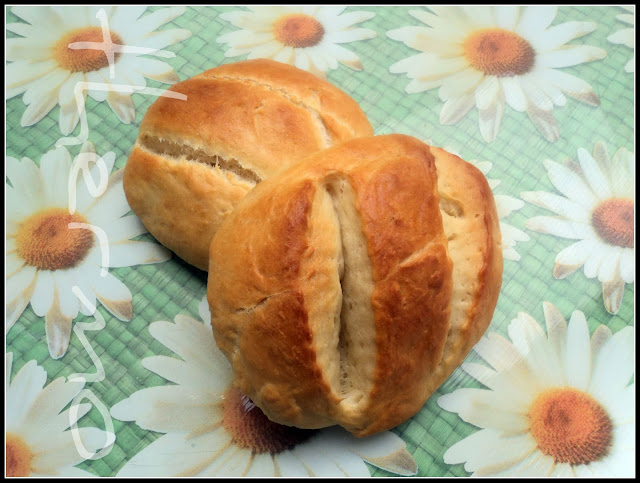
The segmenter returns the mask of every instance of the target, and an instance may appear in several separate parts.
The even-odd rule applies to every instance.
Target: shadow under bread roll
[[[130,206],[151,234],[185,261],[203,270],[207,270],[209,244],[219,225],[245,195],[259,182],[274,175],[312,153],[353,138],[373,135],[370,124],[356,101],[332,84],[296,67],[265,59],[256,59],[219,66],[172,86],[170,90],[187,96],[186,100],[160,97],[150,106],[141,124],[138,138],[126,165],[124,176],[124,189]]]

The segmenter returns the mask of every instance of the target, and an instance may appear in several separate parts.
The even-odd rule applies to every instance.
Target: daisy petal
[[[611,330],[605,325],[600,325],[596,330],[593,335],[591,339],[591,360],[595,361],[598,355],[600,350],[605,343],[611,338],[612,334]]]
[[[117,318],[122,321],[129,321],[133,315],[132,310],[132,296],[127,286],[108,272],[105,277],[97,276],[92,282],[92,286],[97,298],[108,311]]]
[[[66,353],[69,343],[71,335],[72,319],[64,316],[61,312],[58,304],[55,300],[45,317],[45,329],[50,356],[54,359],[59,359]]]
[[[313,444],[317,446],[317,450],[321,452],[337,465],[347,476],[354,477],[370,477],[370,472],[366,465],[360,456],[354,455],[359,452],[354,450],[361,439],[356,438],[340,428],[333,427],[325,429],[317,433],[314,437]],[[381,459],[388,455],[390,447],[387,447],[384,455],[381,455]]]
[[[121,93],[114,91],[109,91],[106,97],[107,102],[113,111],[124,124],[130,124],[135,118],[135,108],[131,99],[131,95],[127,93]]]
[[[6,404],[7,430],[17,427],[22,424],[28,410],[31,406],[44,386],[47,378],[47,375],[43,368],[37,364],[35,360],[31,360],[22,366],[22,368],[15,374],[6,390]]]
[[[565,352],[564,365],[566,372],[567,383],[571,386],[585,392],[590,382],[591,370],[591,357],[589,330],[583,313],[577,310],[573,312],[567,331],[567,343]]]
[[[296,455],[294,455],[292,451],[287,450],[274,456],[280,471],[280,476],[287,478],[298,477],[307,477],[312,476],[308,469]]]
[[[529,229],[543,233],[547,233],[559,237],[573,239],[585,239],[594,238],[595,234],[593,228],[589,225],[562,219],[557,217],[543,216],[538,216],[530,219],[526,222],[525,226]]]
[[[475,105],[475,97],[473,93],[467,94],[457,99],[450,100],[446,101],[440,113],[440,123],[444,125],[450,125],[455,124],[463,118]]]
[[[635,263],[635,259],[634,250],[626,248],[621,251],[619,266],[620,270],[620,275],[624,283],[634,283]]]
[[[540,68],[550,68],[550,69],[567,67],[576,65],[601,59],[607,56],[606,51],[600,48],[586,45],[565,45],[562,49],[558,49],[541,55],[539,61]]]
[[[533,45],[537,52],[544,53],[548,51],[560,48],[573,39],[578,38],[591,32],[597,28],[597,24],[594,22],[571,21],[558,25],[554,26],[548,29],[545,34],[531,39]]]
[[[554,69],[549,69],[544,71],[544,78],[561,90],[570,96],[580,101],[593,106],[599,106],[600,102],[599,98],[594,92],[590,85],[585,81],[565,72]]]
[[[499,8],[495,9],[496,21],[497,26],[503,29],[512,31],[516,28],[520,13],[520,8],[516,6],[512,5],[504,5]]]
[[[137,391],[127,399],[120,402],[112,408],[111,414],[118,419],[125,420],[135,420],[136,424],[143,429],[164,433],[179,432],[193,432],[202,431],[203,427],[213,429],[221,425],[222,411],[221,407],[222,395],[214,397],[208,392],[198,388],[169,385],[149,388]]]
[[[221,428],[220,430],[192,439],[187,439],[185,433],[170,433],[162,436],[131,458],[118,473],[117,477],[182,476],[197,476],[212,462],[216,461],[230,441],[230,436]]]
[[[51,271],[43,270],[38,271],[34,291],[31,300],[31,306],[37,316],[42,317],[48,313],[54,302],[54,279]]]
[[[444,455],[444,461],[448,463],[465,463],[465,470],[469,472],[480,472],[484,474],[491,474],[508,469],[517,464],[533,452],[536,448],[535,442],[529,435],[503,436],[491,429],[484,429],[475,433],[452,446]]]
[[[564,197],[551,193],[538,191],[536,192],[525,192],[521,193],[522,199],[537,206],[544,208],[564,217],[572,220],[584,223],[590,222],[590,215],[587,210],[577,203]]]
[[[43,180],[44,197],[48,205],[56,207],[67,208],[68,204],[68,181],[71,168],[71,156],[66,148],[61,147],[54,150],[50,150],[42,156],[40,163],[40,169]]]
[[[346,434],[343,430],[336,428],[328,428],[325,432],[332,433],[336,441],[333,445],[339,448],[343,446],[342,450],[346,450],[354,453],[363,459],[379,468],[404,476],[416,475],[417,471],[417,466],[415,461],[406,448],[406,444],[402,439],[391,432],[387,431],[365,438],[355,438]],[[349,472],[349,476],[356,476],[355,472]]]
[[[596,398],[605,401],[609,401],[629,384],[633,375],[634,329],[631,327],[626,327],[614,334],[600,350],[594,365],[593,373],[588,392]]]
[[[72,290],[73,286],[75,286],[78,272],[77,270],[70,269],[68,270],[58,270],[52,273],[56,287],[55,291],[60,312],[65,318],[73,319],[77,316],[79,309],[79,300]]]
[[[12,90],[11,95],[7,94],[7,99],[19,94],[26,90],[31,82],[45,76],[57,68],[57,63],[53,60],[46,60],[39,62],[31,62],[24,60],[18,60],[11,63],[6,66],[6,86],[7,90]]]
[[[527,108],[527,99],[522,89],[519,79],[516,77],[505,77],[500,79],[506,102],[515,110],[519,112],[525,112]]]
[[[273,477],[277,476],[274,458],[271,454],[265,453],[259,453],[254,455],[248,470],[244,476],[248,478],[255,477]]]
[[[140,72],[146,77],[150,79],[165,83],[172,84],[179,81],[178,75],[168,63],[156,59],[143,57],[136,58],[136,63]]]
[[[71,431],[68,431],[59,435],[55,439],[55,444],[48,448],[43,448],[43,451],[34,455],[31,463],[33,471],[40,474],[55,474],[57,468],[69,465],[75,465],[85,460],[79,453],[76,443]],[[112,443],[114,438],[112,434],[93,427],[82,427],[77,430],[77,435],[86,451],[93,454]]]
[[[554,142],[559,139],[559,130],[557,122],[551,110],[543,110],[531,105],[527,110],[527,114],[540,133],[544,136],[547,141]]]
[[[169,22],[182,15],[186,12],[186,7],[182,6],[176,6],[174,7],[164,8],[140,17],[136,23],[137,32],[144,33],[152,32]]]
[[[549,160],[545,160],[544,165],[547,170],[549,178],[555,187],[568,198],[579,204],[589,211],[596,204],[598,200],[588,186],[581,177],[569,168],[553,161]]]
[[[211,466],[203,472],[203,476],[210,477],[216,477],[220,478],[227,477],[231,478],[236,477],[245,476],[252,462],[252,453],[250,450],[234,446],[232,446],[221,459],[222,461]]]
[[[562,250],[555,258],[554,277],[557,279],[562,279],[573,273],[581,267],[589,258],[593,252],[597,247],[599,245],[591,240],[582,240]]]
[[[598,280],[603,283],[605,283],[620,279],[618,269],[621,255],[623,248],[621,247],[613,247],[604,254],[598,270]]]
[[[193,360],[189,360],[189,364],[172,357],[162,356],[146,357],[142,363],[144,367],[160,376],[185,388],[190,388],[205,389],[214,399],[219,392],[220,396],[227,388],[229,382],[227,378],[210,378],[202,372],[193,370],[192,365]]]
[[[625,285],[623,280],[617,279],[610,282],[603,283],[603,299],[606,310],[612,314],[616,315],[619,311],[624,293],[624,289]],[[585,276],[586,274],[586,265],[585,267]],[[594,275],[587,278],[593,278]]]
[[[482,136],[485,142],[492,142],[496,137],[499,132],[504,113],[505,99],[501,91],[494,103],[486,109],[479,109],[479,125]]]
[[[525,38],[525,39],[532,38],[542,35],[545,30],[549,27],[556,16],[557,12],[557,7],[553,6],[527,6],[522,9],[516,32]]]

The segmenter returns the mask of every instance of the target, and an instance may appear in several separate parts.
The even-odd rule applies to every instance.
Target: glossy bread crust
[[[394,427],[415,414],[429,397],[429,381],[441,362],[448,332],[452,283],[452,266],[440,212],[435,161],[427,145],[406,135],[388,135],[353,140],[311,156],[303,162],[257,186],[223,223],[211,243],[208,294],[216,343],[231,361],[236,386],[251,398],[273,422],[313,429],[338,423],[360,437]],[[352,304],[371,317],[349,317]]]
[[[373,132],[367,118],[354,100],[335,86],[307,72],[288,65],[265,59],[257,59],[219,66],[175,85],[168,90],[188,96],[186,100],[161,96],[150,106],[140,126],[139,136],[127,162],[124,180],[124,187],[129,204],[149,231],[162,243],[188,262],[203,270],[207,270],[209,243],[219,225],[242,197],[257,183],[274,175],[312,153],[354,137],[370,136]]]

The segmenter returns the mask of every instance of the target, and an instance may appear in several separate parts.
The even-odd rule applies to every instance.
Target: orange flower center
[[[522,75],[530,71],[534,64],[535,52],[529,42],[515,33],[508,30],[497,28],[476,30],[463,41],[463,47],[466,58],[474,68],[487,74],[501,77]]]
[[[536,441],[541,452],[554,458],[557,463],[568,463],[572,465],[587,464],[600,459],[607,454],[612,438],[612,423],[607,413],[598,402],[589,395],[581,391],[567,387],[550,389],[540,394],[534,401],[529,410],[530,426],[530,432]]]
[[[599,236],[605,241],[610,244],[627,248],[634,248],[634,204],[633,200],[622,198],[610,198],[601,202],[595,209],[592,214],[592,224]]]
[[[232,437],[232,443],[242,448],[251,450],[253,454],[265,453],[276,454],[290,449],[307,440],[314,434],[314,430],[305,430],[278,424],[269,420],[264,413],[236,388],[230,387],[225,393],[222,405],[223,411],[222,425]]]
[[[72,49],[68,47],[70,43],[79,42],[89,42],[104,43],[102,27],[86,27],[69,32],[59,39],[54,48],[54,57],[58,63],[63,69],[75,72],[89,72],[99,70],[109,65],[108,59],[104,50],[92,49]],[[112,44],[123,44],[122,39],[116,34],[110,31],[110,35]],[[117,60],[121,53],[114,53],[114,60]]]
[[[11,477],[25,477],[30,475],[31,471],[31,464],[32,454],[30,448],[21,437],[9,432],[6,435],[6,476]]]
[[[273,29],[276,39],[285,45],[297,48],[311,47],[319,43],[323,37],[325,32],[323,25],[313,17],[305,14],[290,14],[279,17],[273,25]]]
[[[86,219],[77,213],[72,215],[62,208],[50,208],[36,213],[27,218],[18,228],[16,236],[16,245],[17,253],[28,265],[33,266],[41,270],[62,270],[74,267],[84,259],[94,242],[94,236],[91,230],[79,228],[68,228],[70,222],[86,223]]]

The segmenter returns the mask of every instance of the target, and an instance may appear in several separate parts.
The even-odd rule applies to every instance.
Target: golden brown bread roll
[[[434,155],[438,178],[438,188],[444,231],[447,237],[449,254],[453,262],[450,326],[441,363],[426,384],[425,389],[429,394],[433,393],[463,361],[488,328],[496,306],[502,282],[503,256],[499,220],[493,195],[485,177],[475,166],[440,148],[431,146],[430,151]]]
[[[349,139],[373,134],[370,124],[357,103],[345,93],[330,83],[296,67],[265,59],[257,59],[219,66],[173,86],[169,90],[187,95],[187,101],[161,96],[150,106],[140,126],[139,136],[127,162],[124,175],[124,189],[130,206],[146,227],[160,242],[186,261],[203,270],[207,270],[210,241],[219,225],[246,193],[258,183],[314,152]]]
[[[273,422],[313,429],[338,423],[360,437],[396,426],[420,410],[432,391],[430,382],[440,365],[449,330],[452,266],[440,212],[434,158],[427,145],[410,136],[388,135],[353,140],[311,156],[285,172],[258,185],[223,223],[211,243],[208,294],[216,343],[231,362],[236,386],[256,403]]]

